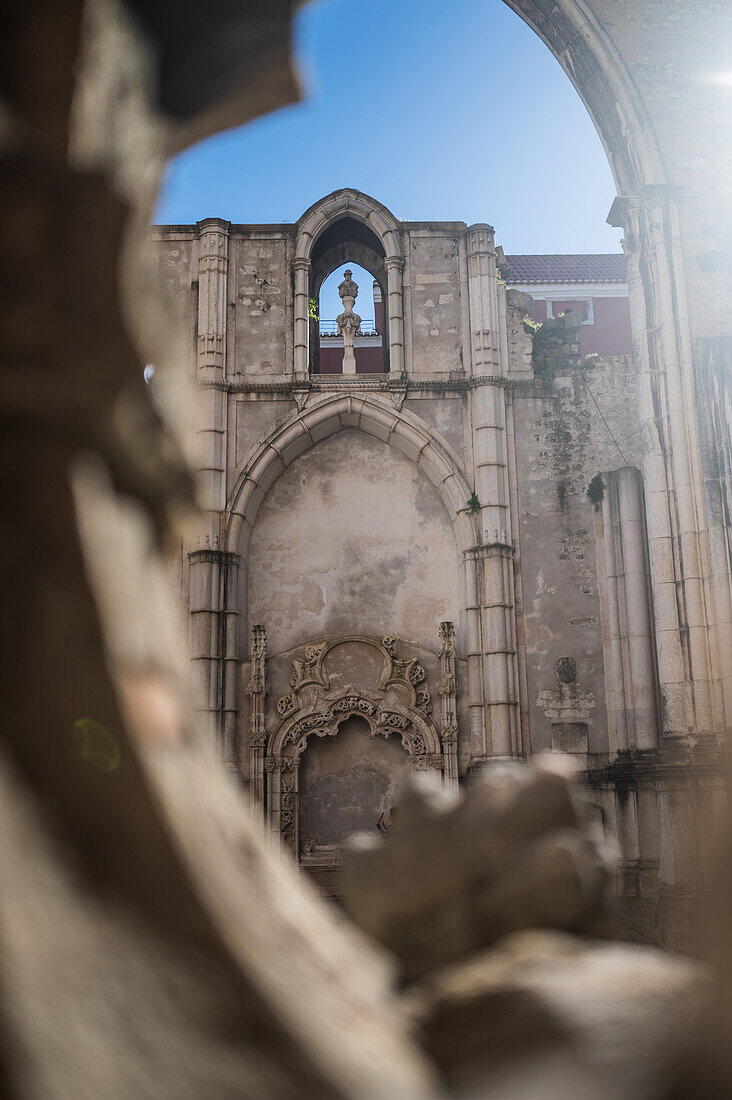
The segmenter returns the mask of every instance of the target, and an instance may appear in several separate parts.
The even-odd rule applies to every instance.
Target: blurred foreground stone
[[[606,876],[602,854],[583,825],[567,780],[551,771],[500,765],[454,800],[422,776],[406,793],[393,830],[384,840],[356,839],[346,865],[346,904],[356,921],[398,956],[406,988],[403,1005],[419,1025],[422,1044],[442,1070],[451,1094],[464,1099],[592,1097],[607,1100],[664,1096],[679,1072],[682,1054],[709,1007],[710,980],[700,963],[656,951],[595,938],[609,933],[611,923],[604,899]]]
[[[345,870],[346,907],[363,928],[398,956],[406,980],[412,980],[441,965],[460,959],[493,943],[506,934],[524,928],[546,928],[585,933],[608,932],[609,919],[604,907],[605,863],[594,842],[581,825],[567,780],[551,771],[505,766],[497,767],[455,801],[423,775],[407,789],[399,808],[398,825],[385,842],[365,840],[354,844]]]

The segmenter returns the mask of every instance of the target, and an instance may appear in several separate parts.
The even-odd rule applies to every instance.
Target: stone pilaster
[[[473,552],[477,566],[480,609],[484,709],[486,718],[487,752],[492,755],[514,755],[519,751],[520,739],[517,724],[517,677],[513,585],[513,555],[509,501],[506,439],[505,378],[508,365],[501,353],[500,318],[496,277],[496,254],[492,227],[477,224],[469,229],[467,251],[470,316],[472,374],[477,383],[471,393],[475,497],[481,540]]]
[[[228,677],[223,676],[225,667],[224,654],[227,634],[235,634],[235,610],[226,610],[236,607],[236,575],[239,556],[206,546],[189,551],[191,632],[190,641],[190,656],[196,670],[194,685],[196,707],[204,717],[212,736],[219,736],[223,760],[234,766],[237,760],[231,722],[227,733],[222,717],[227,699],[233,705],[234,681],[230,671]]]
[[[403,293],[403,275],[404,261],[398,257],[387,257],[385,263],[387,271],[387,297],[389,348],[389,374],[394,377],[400,377],[404,371]]]
[[[209,218],[198,223],[199,233],[198,294],[198,378],[202,381],[214,381],[223,378],[225,367],[229,229],[231,223],[215,218]]]
[[[483,696],[487,740],[486,751],[491,756],[517,756],[520,752],[520,732],[518,726],[518,708],[515,621],[513,598],[513,548],[504,541],[495,541],[475,548],[469,552],[476,565],[480,606]]]
[[[293,264],[294,278],[294,308],[295,328],[294,351],[294,375],[296,380],[301,381],[307,380],[309,376],[309,301],[310,261],[301,257],[295,259]]]
[[[261,625],[253,625],[251,632],[250,663],[250,673],[247,690],[250,702],[249,727],[249,787],[251,796],[257,805],[264,807],[264,788],[265,780],[264,763],[266,736],[264,708],[268,689],[267,664],[267,647],[266,628]]]
[[[664,737],[683,737],[708,732],[722,733],[728,719],[713,704],[712,683],[721,683],[723,672],[718,666],[723,648],[709,636],[715,629],[715,615],[710,611],[715,601],[715,585],[729,591],[730,578],[709,576],[706,515],[695,419],[689,324],[685,311],[684,261],[680,241],[677,210],[665,187],[654,187],[639,197],[616,200],[608,220],[624,229],[636,357],[639,362],[639,411],[644,448],[643,469]]]
[[[229,223],[213,218],[199,222],[197,378],[201,388],[196,397],[196,437],[197,485],[199,500],[204,516],[198,545],[216,551],[220,546],[220,518],[226,505],[226,444],[227,396],[220,386],[225,376]]]
[[[611,745],[616,751],[654,748],[658,744],[659,722],[657,703],[657,688],[651,608],[649,568],[646,551],[646,534],[640,473],[632,467],[602,474],[604,486],[601,512],[597,514],[602,530],[598,532],[599,570],[606,621],[603,625],[606,642]]]
[[[441,700],[441,713],[440,734],[443,751],[445,785],[453,790],[458,788],[458,758],[457,753],[458,727],[456,703],[458,689],[455,665],[455,630],[453,622],[445,621],[440,624],[439,676],[437,691]]]

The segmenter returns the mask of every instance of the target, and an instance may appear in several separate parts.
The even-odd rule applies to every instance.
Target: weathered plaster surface
[[[236,269],[234,274],[235,286],[236,346],[234,374],[248,374],[265,376],[284,375],[288,372],[287,355],[287,341],[281,338],[288,328],[286,322],[290,281],[286,265],[287,255],[287,239],[273,234],[265,239],[238,237],[235,247]]]
[[[463,461],[466,452],[465,437],[465,402],[464,397],[445,396],[436,398],[430,397],[408,398],[404,406],[436,429],[446,440]]]
[[[555,663],[563,656],[573,656],[577,664],[577,692],[588,692],[575,717],[588,725],[589,752],[608,752],[600,597],[598,587],[593,507],[586,494],[593,476],[622,465],[640,465],[633,360],[615,357],[582,369],[562,372],[544,381],[517,385],[513,399],[515,422],[521,571],[522,575],[531,750],[542,751],[552,749],[552,723],[557,721],[558,691]],[[567,709],[565,718],[574,719]]]
[[[411,301],[412,305],[411,322],[414,373],[451,373],[462,369],[462,318],[458,274],[459,249],[457,239],[443,236],[419,235],[415,233],[409,237],[410,265],[412,280]]]
[[[304,641],[338,633],[392,634],[434,649],[440,620],[458,618],[457,549],[445,509],[429,482],[413,463],[386,445],[355,431],[346,431],[316,446],[293,463],[272,488],[259,513],[250,544],[249,611],[250,621],[267,623],[272,653],[285,653]]]
[[[372,737],[364,720],[352,717],[342,724],[336,737],[310,738],[300,766],[300,845],[306,850],[310,841],[323,845],[340,844],[355,832],[376,833],[376,824],[381,813],[388,815],[391,808],[397,803],[401,787],[411,771],[408,758],[397,733],[392,733],[387,739],[379,735]]]

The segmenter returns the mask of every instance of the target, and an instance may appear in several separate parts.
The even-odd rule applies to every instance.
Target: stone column
[[[267,649],[266,628],[261,625],[254,625],[251,630],[250,673],[247,691],[250,702],[249,729],[249,759],[250,769],[249,785],[250,793],[256,805],[264,808],[264,762],[266,735],[264,709],[268,690],[267,665]]]
[[[724,626],[716,617],[714,608],[729,599],[730,573],[718,574],[710,568],[708,520],[702,480],[694,395],[689,320],[686,311],[685,264],[675,203],[665,186],[647,188],[641,195],[617,199],[607,220],[624,228],[635,354],[639,364],[638,386],[641,435],[644,444],[643,473],[662,722],[662,754],[667,776],[659,793],[660,821],[660,886],[656,920],[672,940],[674,922],[683,915],[696,891],[699,848],[692,843],[696,762],[708,747],[713,767],[718,767],[717,738],[729,721],[721,704],[725,654]],[[690,788],[675,780],[681,775]]]
[[[721,679],[721,672],[713,667],[708,633],[714,618],[708,610],[709,588],[705,593],[706,521],[697,445],[685,287],[676,208],[664,188],[658,187],[639,197],[616,200],[608,220],[624,228],[636,358],[639,362],[639,410],[644,447],[643,468],[660,687],[665,738],[709,733],[715,724],[711,703],[711,678]]]
[[[404,261],[398,257],[387,257],[385,263],[387,274],[387,293],[389,348],[389,372],[392,377],[400,377],[404,371],[403,295],[403,273]]]
[[[240,774],[240,757],[237,724],[238,709],[239,629],[239,591],[240,559],[238,554],[228,551],[221,554],[222,595],[221,600],[221,628],[219,634],[221,641],[221,667],[222,751],[224,759],[230,763],[231,768]]]
[[[293,264],[294,280],[294,373],[296,380],[305,381],[309,378],[309,309],[310,261],[302,258],[296,258]]]
[[[603,475],[604,489],[602,512],[604,552],[604,576],[607,598],[609,644],[612,658],[615,723],[618,750],[655,748],[658,743],[657,685],[650,601],[650,581],[646,550],[646,535],[642,494],[639,471],[626,467]]]
[[[209,218],[198,223],[199,235],[198,292],[198,378],[202,381],[214,381],[223,378],[225,365],[229,228],[231,223],[215,218]]]
[[[508,364],[501,361],[499,330],[500,324],[496,278],[496,254],[492,227],[477,224],[469,230],[467,252],[473,386],[471,400],[476,507],[479,514],[481,543],[476,549],[476,558],[479,563],[485,712],[490,754],[496,756],[516,755],[520,746],[517,722],[517,680],[511,527],[506,450],[505,377]]]
[[[225,554],[215,548],[203,547],[189,552],[191,629],[190,634],[190,655],[195,669],[194,686],[195,703],[213,737],[220,733],[221,689],[219,666],[222,642],[220,634],[222,626],[222,585]],[[226,754],[221,744],[222,755],[233,763],[233,753]]]
[[[456,790],[458,786],[458,763],[457,750],[458,728],[456,702],[458,690],[455,666],[455,630],[453,622],[445,621],[440,624],[439,677],[437,691],[441,699],[441,718],[440,733],[443,751],[444,769],[444,781],[446,787]]]
[[[220,528],[226,501],[226,432],[227,396],[223,386],[226,367],[226,336],[229,223],[215,218],[199,222],[197,377],[200,389],[196,392],[196,430],[197,488],[202,511],[198,535],[190,545],[188,556],[190,567],[191,657],[196,668],[197,705],[203,712],[212,736],[218,737],[222,757],[233,769],[236,765],[236,754],[233,734],[224,735],[222,716],[223,706],[224,593],[227,587],[227,555],[221,549]]]

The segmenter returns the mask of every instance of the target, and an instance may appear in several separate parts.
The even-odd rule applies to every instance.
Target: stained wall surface
[[[412,462],[385,443],[351,429],[322,442],[298,458],[278,480],[259,511],[251,542],[248,603],[250,621],[267,623],[269,651],[273,655],[285,653],[311,639],[342,633],[392,634],[421,646],[434,648],[440,620],[458,618],[457,547],[444,506],[423,473]]]
[[[336,736],[321,739],[311,738],[303,756],[300,772],[300,829],[301,845],[305,852],[313,845],[334,845],[342,843],[357,831],[377,835],[377,824],[382,814],[390,821],[390,811],[399,800],[400,790],[410,771],[408,757],[402,746],[398,735],[372,737],[366,721],[353,717],[341,725]]]
[[[559,372],[550,380],[516,385],[512,397],[515,421],[519,537],[531,750],[552,750],[552,716],[557,688],[554,672],[558,660],[566,654],[576,660],[581,719],[588,727],[588,751],[602,754],[609,751],[606,707],[601,598],[599,587],[595,507],[586,494],[593,478],[619,466],[640,466],[640,441],[636,415],[635,366],[629,357],[602,358],[584,369]]]

